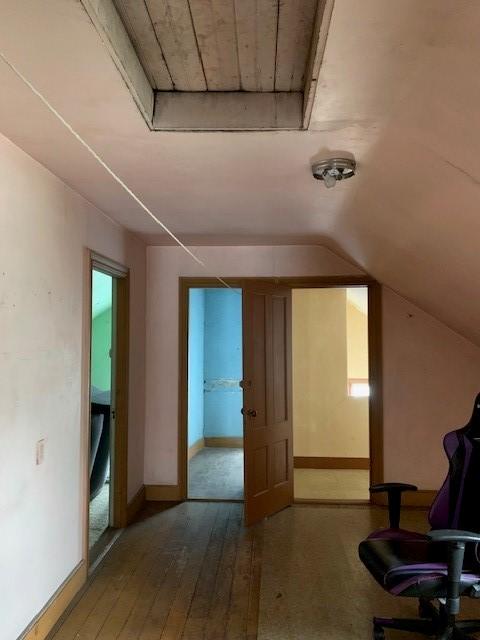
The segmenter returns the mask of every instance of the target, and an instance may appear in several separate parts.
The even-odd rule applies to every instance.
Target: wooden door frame
[[[333,288],[366,286],[368,290],[368,326],[370,395],[369,400],[369,444],[370,478],[371,484],[383,482],[384,474],[383,419],[383,366],[382,337],[382,286],[370,276],[312,276],[310,277],[267,277],[221,278],[231,287],[242,288],[246,282],[266,282],[280,284],[294,289],[307,288]],[[178,483],[180,500],[187,500],[188,438],[188,334],[189,290],[193,288],[222,288],[221,283],[215,278],[189,277],[179,277],[179,401],[178,430]],[[379,504],[376,493],[370,499],[371,503]]]
[[[94,269],[110,275],[113,280],[113,306],[117,314],[112,329],[112,343],[115,359],[112,363],[113,388],[115,395],[115,429],[113,445],[114,451],[113,482],[112,527],[118,529],[125,527],[127,523],[128,442],[129,340],[129,303],[130,273],[128,268],[86,248],[84,255],[84,309],[82,397],[83,453],[82,458],[82,485],[84,489],[83,528],[84,535],[83,546],[83,555],[88,567],[89,561],[89,494],[90,410],[91,376],[91,345],[92,333],[91,329],[92,311],[92,274]]]

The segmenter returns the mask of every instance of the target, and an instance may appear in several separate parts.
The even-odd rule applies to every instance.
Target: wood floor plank
[[[142,548],[140,553],[133,557],[129,557],[124,567],[123,571],[111,577],[106,590],[98,601],[89,617],[80,631],[78,640],[93,640],[97,638],[103,639],[103,627],[115,606],[128,582],[132,579],[145,556],[149,556],[154,548],[158,545],[159,539],[164,538],[167,533],[167,539],[170,532],[174,535],[173,527],[167,527],[159,532],[150,531],[149,534],[144,536],[146,543]]]
[[[136,640],[140,637],[156,595],[175,561],[175,554],[171,552],[160,552],[158,556],[153,560],[153,567],[144,584],[140,590],[126,622],[119,635],[117,640]]]
[[[190,608],[189,614],[183,632],[182,640],[197,640],[203,637],[218,571],[222,552],[224,539],[227,528],[229,516],[229,510],[223,508],[218,510],[217,515],[203,563]]]
[[[228,621],[226,634],[229,640],[244,640],[246,633],[248,606],[249,602],[251,569],[252,565],[253,545],[254,536],[250,529],[240,533],[234,571]]]
[[[223,545],[222,554],[215,584],[213,596],[209,611],[209,618],[205,630],[204,638],[210,640],[217,640],[225,637],[230,602],[237,548],[237,540],[239,531],[242,525],[242,507],[236,503],[229,506],[229,519]]]
[[[249,590],[249,598],[247,618],[246,640],[257,640],[258,625],[260,606],[261,582],[261,578],[263,554],[263,542],[264,526],[262,524],[253,526],[254,536],[252,550],[252,559]]]
[[[360,640],[371,635],[371,616],[376,615],[411,617],[416,615],[415,602],[407,598],[393,598],[372,580],[358,558],[357,544],[373,530],[384,525],[388,516],[384,509],[365,507],[300,506],[285,510],[253,527],[245,529],[242,523],[242,504],[194,502],[178,505],[163,513],[151,513],[142,521],[127,529],[94,574],[85,592],[53,640],[160,640],[161,636],[191,640],[267,640],[334,638],[338,640]],[[428,525],[424,511],[404,509],[402,517],[404,527],[424,532]],[[478,618],[478,602],[464,598],[462,616]],[[97,617],[93,625],[87,625],[92,616]],[[119,597],[112,602],[113,591]],[[107,612],[107,600],[113,605]]]
[[[125,625],[118,636],[118,640],[136,640],[141,637],[156,597],[166,577],[176,560],[177,554],[176,545],[178,541],[179,533],[185,529],[189,520],[188,510],[180,506],[172,510],[178,515],[169,528],[169,536],[158,539],[157,550],[157,555],[151,558],[151,570],[146,577],[138,593]]]
[[[149,582],[152,572],[162,571],[165,566],[170,566],[173,559],[173,554],[166,554],[158,547],[160,540],[164,542],[174,537],[177,529],[182,522],[180,510],[177,518],[172,520],[165,528],[162,536],[153,535],[153,542],[140,559],[131,575],[125,582],[123,587],[97,635],[102,640],[117,640],[126,625],[137,600],[138,594],[144,584]]]
[[[218,505],[207,505],[203,519],[197,534],[191,542],[188,551],[188,561],[182,574],[178,589],[161,636],[161,640],[176,640],[181,638],[189,613],[192,600],[212,531],[216,515],[218,511]]]
[[[99,602],[104,598],[105,594],[115,581],[119,571],[122,574],[129,571],[129,565],[126,559],[122,558],[121,550],[116,550],[117,565],[110,561],[110,562],[101,568],[90,586],[83,595],[69,616],[54,636],[54,640],[73,640],[77,638],[85,637],[84,627],[89,624],[90,619],[96,615],[96,608]],[[136,545],[132,545],[130,558],[132,562],[141,555],[145,540],[142,544]]]
[[[150,513],[143,520],[128,528],[95,572],[85,592],[52,640],[243,640],[256,638],[259,590],[253,581],[259,578],[258,528],[244,529],[242,519],[243,505],[227,503],[187,502],[160,513]]]
[[[171,510],[164,513],[157,523],[156,528],[143,523],[139,523],[125,532],[96,572],[89,586],[72,611],[55,635],[53,640],[74,640],[86,638],[94,634],[95,627],[102,624],[103,620],[100,612],[105,610],[103,605],[112,590],[117,590],[121,580],[134,570],[135,565],[145,552],[155,540],[161,540],[164,533],[178,517],[178,513]]]
[[[212,511],[213,506],[207,503],[185,503],[185,507],[188,511],[188,520],[184,528],[177,532],[176,538],[165,550],[175,553],[175,560],[169,568],[162,583],[155,596],[139,638],[141,640],[158,640],[162,635],[164,629],[170,618],[171,610],[174,605],[177,593],[181,587],[183,577],[190,559],[191,552],[203,528],[208,527],[208,521],[213,526],[214,513]]]

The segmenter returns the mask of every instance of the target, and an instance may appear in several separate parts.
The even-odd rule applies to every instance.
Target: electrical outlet
[[[45,439],[42,439],[37,442],[36,447],[36,464],[37,466],[42,464],[44,460]]]

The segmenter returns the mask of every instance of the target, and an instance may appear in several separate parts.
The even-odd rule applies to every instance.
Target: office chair
[[[416,490],[416,486],[399,483],[388,483],[372,486],[372,492],[386,491],[389,499],[390,528],[375,531],[358,546],[360,559],[377,582],[388,592],[395,596],[419,598],[419,619],[373,618],[373,640],[383,640],[385,628],[410,631],[432,636],[439,640],[458,639],[466,640],[473,637],[468,634],[480,631],[480,620],[457,621],[461,597],[480,598],[480,511],[478,500],[480,485],[480,392],[475,401],[472,417],[465,427],[447,434],[444,439],[444,448],[449,461],[448,474],[430,509],[429,520],[432,530],[425,534],[400,529],[401,494],[408,490]]]

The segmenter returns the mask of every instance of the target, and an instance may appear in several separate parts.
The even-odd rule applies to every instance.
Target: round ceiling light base
[[[312,173],[314,178],[318,180],[322,180],[327,188],[334,187],[337,181],[347,179],[355,175],[356,163],[354,159],[346,158],[332,158],[315,163],[312,167]]]

